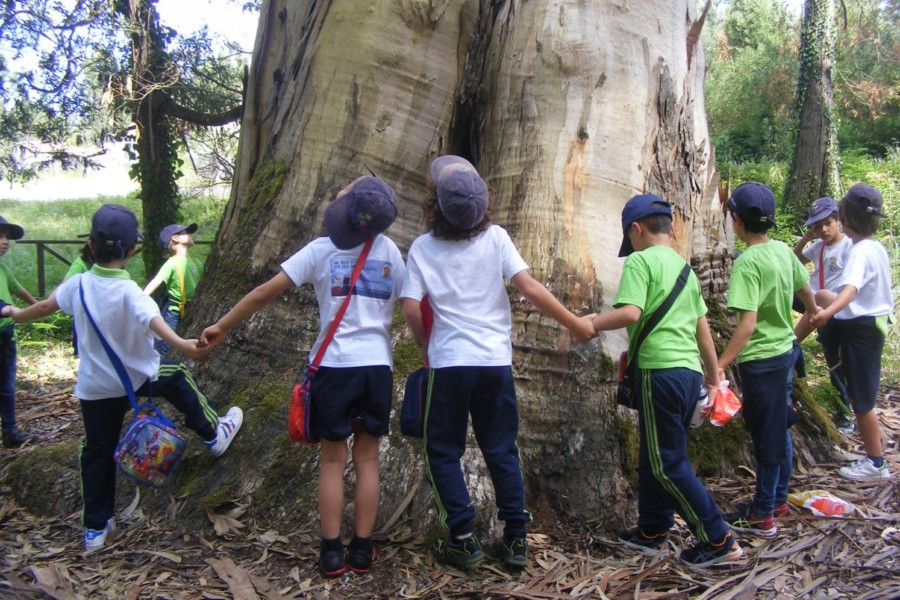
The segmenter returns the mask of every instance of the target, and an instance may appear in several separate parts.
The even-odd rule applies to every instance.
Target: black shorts
[[[311,390],[311,427],[314,436],[331,441],[339,441],[348,438],[354,431],[354,418],[370,436],[379,437],[389,433],[389,421],[393,389],[393,376],[389,366],[375,366],[338,368],[334,367],[320,367],[312,381]]]
[[[848,392],[854,413],[862,414],[871,411],[874,407],[880,383],[882,357],[885,339],[885,335],[875,316],[864,316],[851,319],[832,319],[840,345],[841,371],[846,378]]]

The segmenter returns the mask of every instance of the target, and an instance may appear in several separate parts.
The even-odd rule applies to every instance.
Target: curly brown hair
[[[423,204],[423,212],[426,223],[434,236],[439,239],[452,240],[463,240],[472,239],[487,229],[491,224],[493,197],[493,189],[488,188],[488,207],[482,220],[471,229],[465,230],[459,228],[449,222],[440,210],[436,194],[436,188],[433,182],[429,181],[427,185],[428,197]]]

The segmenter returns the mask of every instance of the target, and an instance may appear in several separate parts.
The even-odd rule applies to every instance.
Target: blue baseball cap
[[[325,230],[332,242],[340,249],[351,249],[387,230],[397,217],[398,213],[397,198],[392,188],[378,177],[362,177],[355,182],[347,193],[337,198],[326,207],[324,217]]]
[[[883,204],[883,198],[881,193],[875,188],[868,184],[860,182],[853,185],[841,200],[864,209],[871,214],[883,218],[888,218],[881,211]]]
[[[633,197],[627,202],[622,212],[622,219],[623,239],[618,256],[623,257],[628,256],[635,251],[627,235],[629,227],[635,222],[647,217],[655,215],[664,215],[672,218],[671,204],[662,198],[653,194],[641,194]]]
[[[768,222],[775,225],[776,200],[772,191],[769,187],[759,182],[750,181],[741,184],[735,189],[727,202],[728,210],[737,214],[745,223],[763,223]]]
[[[829,197],[823,197],[814,201],[809,212],[809,217],[804,224],[805,227],[808,227],[827,218],[831,215],[838,212],[838,206],[836,201]]]
[[[24,235],[24,229],[18,225],[10,223],[4,218],[0,216],[0,230],[7,232],[8,239],[13,240],[20,240]]]
[[[167,248],[173,236],[183,233],[187,233],[192,234],[197,231],[198,227],[197,223],[192,223],[188,226],[184,226],[179,224],[171,224],[163,228],[159,236],[160,243],[163,248]]]
[[[117,204],[104,204],[93,214],[90,236],[91,241],[95,244],[117,247],[121,249],[123,258],[126,251],[135,246],[140,237],[138,221],[134,213],[127,208]]]
[[[442,214],[452,225],[464,231],[472,230],[481,223],[488,208],[488,187],[472,164],[461,157],[453,155],[444,155],[434,160],[430,166],[431,177],[435,184],[438,204]]]

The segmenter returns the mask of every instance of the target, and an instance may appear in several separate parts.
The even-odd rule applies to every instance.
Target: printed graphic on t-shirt
[[[384,261],[371,259],[366,261],[353,292],[356,295],[385,300],[390,298],[394,289],[393,268],[392,263]],[[356,260],[352,258],[334,257],[331,261],[331,296],[336,297],[346,296],[349,290],[353,270]]]

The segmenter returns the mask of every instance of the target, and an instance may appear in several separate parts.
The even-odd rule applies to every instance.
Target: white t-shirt
[[[122,362],[135,390],[149,380],[156,381],[161,357],[153,348],[154,336],[148,326],[153,317],[161,317],[157,303],[133,281],[126,270],[109,269],[94,265],[89,272],[75,275],[60,285],[55,292],[56,301],[62,311],[72,316],[77,333],[79,360],[75,396],[82,400],[94,400],[126,396],[125,389],[85,312],[79,294],[79,284],[83,285],[85,300],[91,315],[103,336]]]
[[[823,288],[819,285],[821,265],[824,263],[824,289],[833,291],[838,289],[842,272],[853,241],[846,234],[842,240],[831,246],[826,246],[822,240],[817,240],[802,251],[803,256],[813,263],[814,268],[810,276],[809,284],[814,293]],[[824,246],[824,255],[819,254]]]
[[[385,365],[392,367],[392,349],[390,329],[393,318],[393,306],[402,286],[406,270],[401,254],[395,243],[384,235],[378,235],[374,240],[362,271],[353,291],[353,295],[334,337],[326,349],[321,365],[332,367],[347,367]],[[364,245],[341,251],[326,236],[314,240],[285,261],[280,267],[296,286],[311,282],[317,296],[320,320],[319,335],[310,352],[310,362],[314,358],[335,315],[346,297],[353,269]]]
[[[882,244],[872,239],[863,239],[852,245],[845,264],[839,286],[851,285],[859,291],[848,306],[834,316],[839,319],[850,319],[863,316],[880,316],[892,314],[894,308],[889,258],[886,250]]]
[[[437,368],[460,366],[504,366],[512,364],[511,326],[510,302],[504,281],[529,268],[514,246],[507,232],[499,226],[493,225],[473,239],[460,241],[437,239],[430,233],[421,236],[414,241],[409,250],[407,281],[400,296],[420,301],[427,293],[434,312],[434,322],[428,348],[430,367]]]

